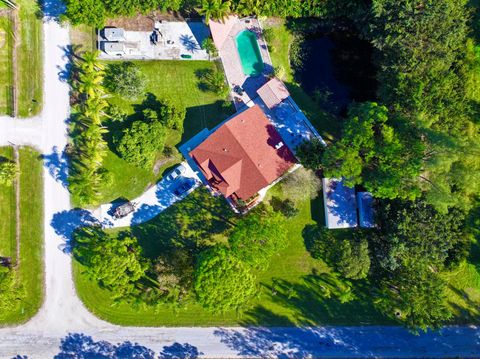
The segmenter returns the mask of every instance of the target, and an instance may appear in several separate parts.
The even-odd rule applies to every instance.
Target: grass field
[[[233,106],[225,107],[221,98],[212,93],[201,91],[198,86],[198,80],[196,72],[215,67],[214,62],[202,61],[137,61],[136,63],[148,79],[148,85],[145,94],[150,93],[154,95],[159,99],[168,98],[178,105],[185,107],[187,111],[184,123],[184,132],[174,131],[168,136],[166,145],[174,148],[184,141],[190,138],[205,127],[211,128],[233,113]],[[174,151],[172,158],[161,165],[156,172],[138,168],[118,157],[114,152],[110,151],[104,162],[104,166],[113,176],[113,184],[102,193],[102,202],[108,202],[121,197],[129,199],[133,199],[144,191],[148,185],[153,184],[161,177],[163,172],[182,160],[178,152]],[[128,100],[114,96],[108,101],[120,107],[134,119],[136,115],[136,108],[141,105],[146,96]],[[112,126],[111,131],[116,131]]]
[[[12,22],[8,16],[0,16],[0,114],[7,114],[11,115],[13,110],[12,96],[13,92],[13,82],[12,51],[13,43]]]
[[[11,257],[14,262],[16,254],[16,245],[15,234],[16,230],[15,205],[15,190],[14,186],[8,186],[0,185],[0,256],[7,257]],[[0,161],[9,160],[9,161],[13,160],[13,148],[9,147],[0,147]]]
[[[21,195],[20,202],[20,265],[18,269],[18,274],[21,282],[25,290],[25,295],[13,311],[0,313],[0,325],[9,325],[24,322],[30,318],[37,312],[41,305],[43,298],[43,194],[42,162],[37,151],[30,148],[22,148],[19,150],[20,160],[20,191]]]
[[[20,44],[18,48],[18,57],[17,61],[18,67],[18,117],[30,117],[40,113],[42,106],[42,99],[43,73],[42,68],[43,64],[42,43],[43,38],[42,25],[42,21],[39,17],[40,9],[37,0],[17,0],[20,7],[19,15],[21,27],[20,40]]]
[[[271,29],[272,33],[271,39],[268,45],[272,61],[274,67],[280,67],[284,69],[284,73],[283,80],[288,88],[292,96],[295,101],[326,141],[330,141],[336,138],[340,135],[341,127],[341,121],[325,112],[312,97],[307,94],[294,79],[293,72],[290,63],[289,54],[290,46],[295,36],[289,31],[285,25],[285,20],[277,18],[269,18],[264,23],[264,28]]]
[[[83,25],[73,26],[70,29],[70,37],[72,46],[74,46],[76,52],[91,51],[96,51],[96,38],[95,29],[87,25]]]

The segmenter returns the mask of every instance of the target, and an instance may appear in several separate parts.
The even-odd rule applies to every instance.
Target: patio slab
[[[189,56],[188,60],[210,60],[207,52],[201,48],[201,44],[204,39],[209,36],[209,29],[202,22],[196,21],[187,21],[185,22],[158,22],[154,25],[158,32],[158,40],[156,44],[151,44],[150,37],[155,30],[147,31],[125,31],[124,41],[119,42],[124,44],[125,49],[124,54],[111,54],[101,51],[100,59],[113,60],[119,59],[124,60],[174,60],[185,59],[181,56]],[[103,51],[105,40],[100,31],[97,39],[99,49]]]

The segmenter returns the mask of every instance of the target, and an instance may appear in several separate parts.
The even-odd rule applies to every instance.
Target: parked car
[[[186,172],[186,169],[184,165],[179,165],[171,172],[166,176],[166,178],[168,181],[172,181],[176,179],[182,175]]]
[[[113,217],[116,219],[119,219],[124,217],[131,213],[135,210],[135,204],[131,202],[127,202],[119,206],[115,209],[113,213]]]
[[[194,187],[195,183],[195,181],[193,180],[189,180],[182,182],[180,186],[179,186],[174,190],[174,194],[177,196],[180,196],[187,192],[192,188]]]

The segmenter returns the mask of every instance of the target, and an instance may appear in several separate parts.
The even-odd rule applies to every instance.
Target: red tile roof
[[[273,78],[256,91],[257,93],[269,109],[271,109],[280,104],[284,100],[290,96],[288,91],[283,82],[276,78]]]
[[[286,145],[281,145],[282,140],[280,136],[258,105],[243,111],[221,126],[196,148],[189,152],[211,184],[227,197],[235,193],[240,198],[244,200],[248,199],[280,177],[295,164],[295,158]]]

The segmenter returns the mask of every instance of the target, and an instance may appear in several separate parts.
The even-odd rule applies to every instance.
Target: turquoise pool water
[[[251,76],[258,75],[263,72],[264,66],[261,56],[259,47],[256,39],[256,35],[248,30],[244,30],[236,36],[236,43],[243,70],[245,75]]]

